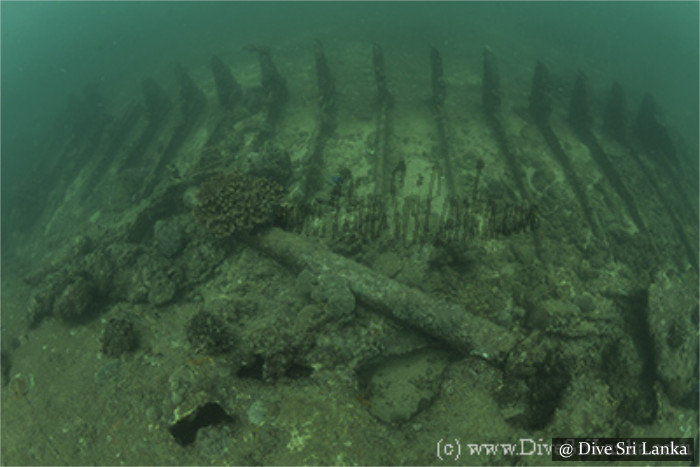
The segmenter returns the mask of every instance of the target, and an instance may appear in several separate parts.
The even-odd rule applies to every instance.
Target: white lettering
[[[521,437],[520,442],[521,446],[520,450],[520,454],[523,455],[531,455],[535,452],[536,448],[536,443],[531,439],[522,439]],[[526,452],[525,446],[525,442],[529,442],[531,445],[531,450],[527,451]]]
[[[500,444],[502,450],[505,455],[515,455],[516,444]]]
[[[481,448],[479,444],[467,444],[467,445],[470,450],[470,455],[480,455],[481,453]]]
[[[629,455],[635,455],[636,453],[636,445],[634,444],[628,444],[627,445],[625,441],[621,441],[616,444],[616,454],[624,456]]]

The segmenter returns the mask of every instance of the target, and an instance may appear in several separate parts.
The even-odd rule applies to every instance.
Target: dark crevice
[[[250,378],[259,380],[263,380],[263,371],[264,361],[262,357],[256,356],[254,360],[250,363],[241,367],[238,371],[236,376],[242,378]]]
[[[565,390],[569,384],[571,377],[566,371],[562,370],[558,363],[553,363],[548,365],[546,364],[538,368],[536,376],[529,381],[528,384],[530,390],[529,394],[528,409],[525,414],[524,427],[531,430],[539,430],[545,428],[549,423],[556,410],[559,406]]]
[[[234,418],[227,414],[219,404],[214,402],[209,402],[198,407],[193,413],[178,421],[169,428],[170,433],[178,444],[182,446],[187,446],[193,444],[196,438],[197,432],[200,428],[209,426],[234,423]]]
[[[313,370],[311,367],[295,363],[292,363],[285,371],[284,375],[291,379],[297,379],[309,377],[312,374]]]

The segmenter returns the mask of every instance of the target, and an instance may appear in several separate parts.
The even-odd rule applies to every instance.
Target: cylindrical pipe
[[[312,243],[296,234],[273,228],[259,236],[259,244],[263,250],[295,270],[309,269],[313,274],[333,274],[345,280],[358,300],[375,310],[380,311],[399,321],[416,328],[444,342],[458,351],[499,363],[504,361],[510,351],[523,337],[488,320],[470,313],[459,305],[440,300],[387,277],[353,261],[319,247],[318,242]]]

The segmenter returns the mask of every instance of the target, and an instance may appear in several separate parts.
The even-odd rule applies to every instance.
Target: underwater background
[[[2,464],[418,465],[439,462],[441,440],[462,440],[465,457],[447,459],[455,465],[549,464],[552,458],[544,447],[555,436],[698,437],[698,206],[700,67],[698,2],[0,2],[2,310]],[[507,443],[514,451],[468,451],[466,443]]]
[[[7,2],[3,7],[2,59],[3,97],[3,160],[7,173],[24,172],[33,160],[28,144],[42,133],[70,93],[78,91],[87,83],[100,83],[104,92],[119,100],[121,93],[133,93],[143,75],[169,76],[174,62],[195,66],[212,53],[242,56],[241,47],[249,43],[301,43],[326,36],[338,40],[359,40],[419,48],[434,44],[463,53],[488,44],[504,58],[521,64],[539,60],[556,64],[560,71],[586,70],[594,82],[615,79],[624,83],[630,94],[653,90],[668,116],[669,125],[682,132],[690,148],[698,148],[698,48],[697,33],[698,5],[694,2],[446,2],[436,5],[424,2],[213,2],[202,5],[192,2],[82,2]],[[15,176],[4,181],[9,186]]]

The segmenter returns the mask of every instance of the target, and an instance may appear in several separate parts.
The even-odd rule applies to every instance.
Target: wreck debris
[[[501,99],[500,76],[495,59],[495,56],[490,48],[486,46],[483,52],[483,68],[482,91],[482,103],[484,110],[488,116],[494,116],[500,111]]]
[[[374,73],[377,90],[377,100],[374,137],[368,152],[373,157],[373,175],[375,187],[374,191],[377,196],[384,197],[390,190],[393,196],[395,187],[389,177],[389,173],[396,164],[392,149],[393,121],[393,99],[388,89],[383,50],[381,46],[375,43],[373,47],[373,63]]]
[[[257,53],[259,57],[260,68],[261,72],[261,83],[264,96],[264,121],[259,130],[252,147],[261,148],[271,139],[275,132],[280,119],[282,110],[288,99],[288,89],[285,80],[273,62],[270,47],[259,45],[249,45],[244,47],[244,50]]]
[[[593,214],[587,194],[571,160],[570,156],[565,152],[557,136],[552,129],[549,123],[549,118],[552,111],[552,103],[551,86],[548,68],[543,63],[538,61],[534,73],[530,97],[530,113],[539,130],[549,147],[551,154],[560,165],[568,183],[573,191],[582,211],[583,215],[592,231],[598,237],[602,239],[604,234]]]
[[[593,119],[589,109],[587,77],[580,71],[577,76],[571,99],[569,119],[576,133],[589,150],[589,154],[601,171],[607,178],[610,184],[622,201],[628,213],[638,228],[643,232],[647,232],[647,228],[634,199],[618,171],[592,132],[592,123]],[[655,248],[653,240],[650,245]]]
[[[523,172],[522,165],[512,150],[499,112],[501,101],[500,79],[495,56],[487,46],[483,53],[482,103],[487,120],[494,134],[511,175],[511,178],[521,198],[531,203],[531,196],[524,183],[525,177]],[[477,181],[480,173],[478,170],[477,175]],[[483,161],[481,165],[483,168]]]
[[[616,81],[612,85],[607,98],[604,114],[603,128],[607,134],[619,142],[624,145],[628,145],[628,134],[627,130],[628,118],[628,111],[624,91],[621,85]]]
[[[308,152],[304,161],[302,188],[304,201],[310,201],[322,187],[325,178],[323,174],[324,166],[323,152],[327,142],[336,127],[337,121],[336,97],[335,82],[327,63],[321,42],[315,40],[314,51],[318,92],[318,121]]]
[[[215,55],[211,58],[210,62],[220,106],[229,111],[233,110],[240,100],[242,96],[242,92],[241,87],[231,72],[229,67],[218,57]]]
[[[273,228],[260,236],[259,243],[262,249],[294,269],[307,268],[315,274],[333,274],[346,281],[356,298],[371,308],[382,312],[403,323],[421,330],[463,353],[475,355],[490,361],[501,362],[522,337],[481,317],[471,314],[460,306],[431,297],[419,291],[380,274],[351,260],[322,249],[298,235]]]
[[[431,108],[436,125],[438,136],[438,153],[445,178],[449,195],[454,197],[459,196],[456,183],[454,165],[450,152],[449,138],[447,132],[447,119],[444,110],[444,102],[446,95],[446,90],[441,56],[439,52],[435,47],[430,47],[431,79],[432,95],[430,103]]]

